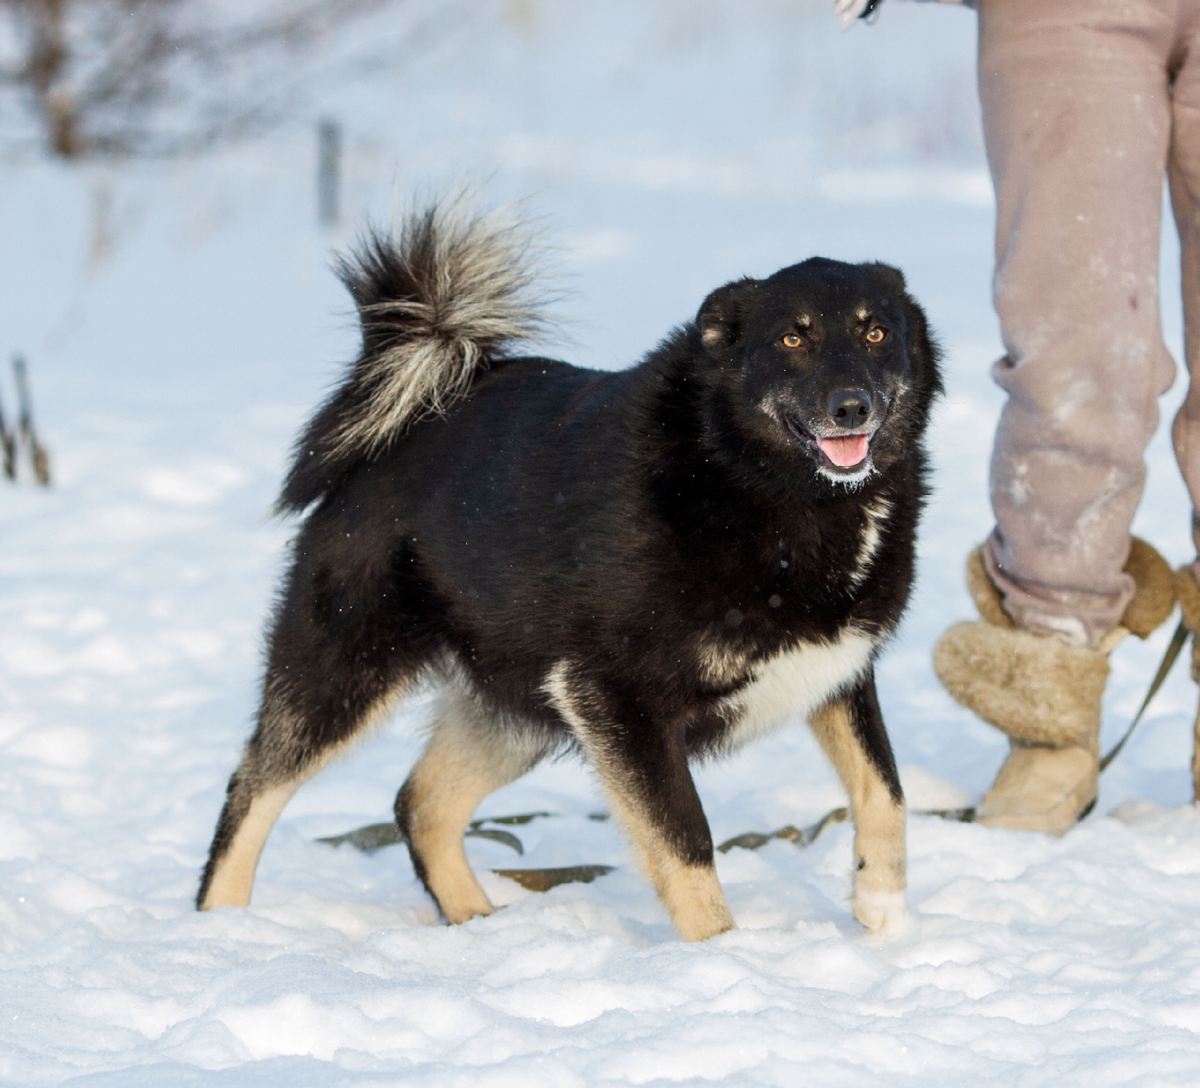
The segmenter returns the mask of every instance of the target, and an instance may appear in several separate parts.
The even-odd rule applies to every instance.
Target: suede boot
[[[988,825],[1063,835],[1094,803],[1098,785],[1101,700],[1109,671],[1107,654],[1129,633],[1145,638],[1169,616],[1175,601],[1174,579],[1169,565],[1149,544],[1134,538],[1125,570],[1134,578],[1137,589],[1119,624],[1097,648],[1073,645],[1059,637],[1017,628],[1002,606],[1001,595],[987,576],[979,549],[968,558],[966,580],[982,619],[951,626],[934,647],[934,667],[945,688],[958,702],[1010,737],[1011,753],[979,807],[977,820]]]

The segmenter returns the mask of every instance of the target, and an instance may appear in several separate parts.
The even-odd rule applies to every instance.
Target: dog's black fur
[[[938,355],[923,313],[894,268],[813,258],[762,279],[741,279],[713,292],[689,321],[631,370],[605,374],[538,357],[509,357],[506,344],[532,330],[537,315],[516,303],[529,280],[512,232],[436,210],[410,222],[400,242],[375,236],[343,275],[364,316],[364,354],[302,438],[279,505],[288,512],[309,509],[274,618],[261,717],[229,791],[198,897],[200,907],[239,899],[213,890],[215,877],[256,797],[275,788],[285,797],[375,713],[423,677],[452,692],[440,756],[430,756],[429,774],[459,774],[460,787],[410,779],[397,800],[397,817],[420,875],[451,921],[488,908],[440,889],[430,865],[458,866],[451,845],[418,846],[440,820],[437,797],[465,789],[470,803],[563,745],[577,745],[593,760],[681,931],[702,938],[731,924],[719,907],[689,905],[689,875],[712,870],[713,846],[687,760],[723,751],[769,719],[841,704],[852,736],[822,737],[854,796],[853,776],[876,777],[902,816],[902,794],[874,689],[873,655],[899,622],[912,584],[916,525],[927,487],[922,435],[939,386]],[[441,298],[431,286],[455,259],[465,269],[475,260],[507,311],[490,325],[477,312],[449,330],[451,304],[477,300],[486,288],[452,284]],[[820,443],[844,435],[870,435],[867,461],[839,468]],[[420,401],[385,419],[401,385],[426,381]],[[435,342],[441,354],[430,367],[412,358]],[[837,745],[857,747],[852,763],[838,762]],[[763,698],[747,693],[771,672]],[[463,815],[455,814],[448,834],[461,836]],[[797,689],[789,707],[779,710],[789,683]]]

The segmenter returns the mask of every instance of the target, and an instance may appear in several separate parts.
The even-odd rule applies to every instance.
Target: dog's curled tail
[[[387,449],[415,420],[446,410],[467,392],[474,378],[513,343],[539,339],[545,322],[531,294],[538,277],[534,270],[535,235],[528,225],[508,212],[474,213],[462,199],[408,216],[395,236],[371,229],[350,256],[339,261],[337,272],[355,300],[362,326],[362,350],[345,380],[316,414],[297,443],[294,460],[276,507],[278,512],[300,511],[335,488],[355,465]]]

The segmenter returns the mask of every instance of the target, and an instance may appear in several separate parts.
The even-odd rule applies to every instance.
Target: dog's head
[[[719,367],[723,397],[739,431],[757,447],[764,446],[786,460],[802,459],[817,476],[834,485],[855,486],[907,456],[926,425],[931,400],[941,391],[936,352],[922,308],[908,295],[901,272],[884,264],[848,264],[816,257],[760,280],[746,279],[721,287],[705,300],[696,320],[703,349]]]

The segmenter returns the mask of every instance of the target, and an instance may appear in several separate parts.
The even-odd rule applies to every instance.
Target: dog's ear
[[[930,400],[944,392],[940,369],[941,349],[930,328],[923,308],[910,296],[906,294],[902,296],[906,306],[910,356],[915,356],[918,360],[925,388]]]
[[[886,289],[902,297],[906,295],[907,289],[906,283],[903,273],[893,266],[879,262],[872,262],[868,266],[875,275],[877,275]]]
[[[924,310],[918,302],[904,290],[897,295],[904,308],[907,328],[907,347],[910,358],[916,362],[921,384],[926,392],[926,405],[944,391],[940,369],[941,349],[931,330]],[[898,271],[892,269],[902,284],[903,278]]]
[[[746,305],[760,282],[749,277],[725,285],[712,292],[705,300],[697,314],[696,323],[704,346],[715,358],[723,358],[742,341]]]

